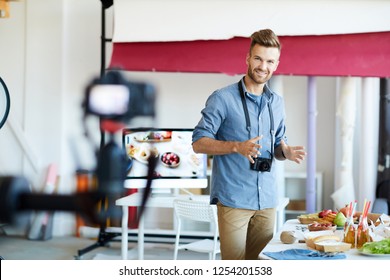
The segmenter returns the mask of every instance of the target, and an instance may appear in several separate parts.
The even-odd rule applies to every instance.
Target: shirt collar
[[[274,93],[268,86],[268,84],[265,84],[263,91],[263,93],[262,95],[266,97],[267,101],[271,100],[272,96]],[[247,90],[244,82],[244,78],[242,78],[241,81],[243,88],[244,91],[246,96],[249,98],[250,98],[249,96],[249,92]]]

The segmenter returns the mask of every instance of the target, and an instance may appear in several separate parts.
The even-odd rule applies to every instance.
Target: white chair
[[[177,229],[174,252],[174,260],[177,260],[178,250],[189,250],[202,253],[209,253],[209,260],[215,260],[216,254],[220,253],[220,244],[218,240],[219,232],[218,234],[217,214],[216,205],[210,205],[208,201],[189,199],[174,199],[174,210],[175,216],[177,220]],[[214,235],[213,239],[205,239],[185,244],[179,244],[182,228],[182,224],[184,220],[189,220],[203,222],[209,222],[213,231]]]

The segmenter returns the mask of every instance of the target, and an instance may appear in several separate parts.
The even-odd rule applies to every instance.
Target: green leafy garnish
[[[361,251],[364,253],[375,254],[390,254],[390,239],[385,239],[380,241],[374,242],[369,242],[365,243],[361,249]]]

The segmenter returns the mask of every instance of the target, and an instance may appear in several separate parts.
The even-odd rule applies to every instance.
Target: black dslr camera
[[[110,70],[103,77],[94,79],[87,87],[83,105],[86,114],[90,114],[98,116],[102,119],[107,119],[115,121],[128,121],[137,116],[150,116],[154,117],[155,113],[155,88],[151,84],[139,82],[130,82],[118,71]]]
[[[254,158],[254,163],[250,163],[250,167],[252,171],[253,170],[261,172],[270,172],[272,165],[272,158]]]

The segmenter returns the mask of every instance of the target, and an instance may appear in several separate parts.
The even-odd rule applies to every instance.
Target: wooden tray
[[[312,217],[302,217],[298,216],[298,219],[301,224],[310,224],[315,222],[319,222],[321,219],[317,217],[318,218]]]

